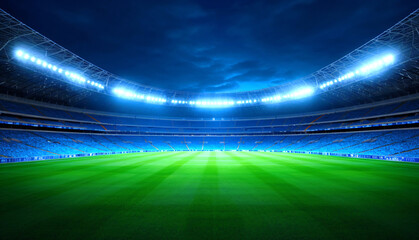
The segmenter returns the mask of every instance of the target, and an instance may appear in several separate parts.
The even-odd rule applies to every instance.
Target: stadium
[[[164,89],[126,79],[110,72],[74,53],[78,49],[67,49],[5,11],[0,9],[0,227],[1,239],[331,239],[412,239],[419,235],[419,8],[374,38],[337,60],[307,76],[271,87],[246,91],[226,92],[206,92]]]

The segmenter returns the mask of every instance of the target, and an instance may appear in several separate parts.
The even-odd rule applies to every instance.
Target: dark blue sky
[[[399,0],[349,1],[318,1],[312,0],[276,1],[217,0],[201,1],[150,1],[128,0],[121,1],[35,0],[3,0],[0,7],[28,25],[71,51],[99,66],[126,79],[161,88],[210,92],[219,91],[227,92],[260,89],[303,77],[325,66],[343,56],[379,34],[396,23],[419,7],[416,1]]]

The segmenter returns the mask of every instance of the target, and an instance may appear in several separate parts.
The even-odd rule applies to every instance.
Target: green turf
[[[419,234],[419,164],[298,154],[234,152],[167,152],[163,153],[146,153],[106,156],[0,165],[0,239],[146,239],[153,238],[176,239],[343,239],[390,239],[417,238]]]

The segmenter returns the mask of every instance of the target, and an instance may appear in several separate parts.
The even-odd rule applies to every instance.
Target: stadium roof
[[[119,96],[128,93],[130,99],[133,93],[139,107],[146,106],[140,102],[150,102],[167,106],[190,106],[192,102],[202,101],[216,99],[238,106],[255,107],[273,103],[279,106],[289,105],[303,99],[293,100],[300,94],[309,93],[313,95],[306,100],[312,104],[329,108],[354,105],[419,93],[419,66],[418,62],[419,52],[419,9],[418,9],[386,31],[340,59],[302,79],[265,89],[245,92],[227,93],[204,93],[177,91],[166,89],[161,89],[128,81],[117,76],[87,61],[44,36],[0,9],[0,70],[0,79],[1,93],[26,97],[32,99],[74,106],[88,106],[100,99],[104,99],[115,98],[119,88]],[[35,67],[20,60],[16,53],[17,49],[43,60],[51,62],[59,68],[63,66],[78,77],[78,81],[58,74],[54,71],[46,71],[41,67]],[[362,74],[351,77],[357,69],[382,61],[387,56],[391,56],[393,61],[390,65],[371,74]],[[81,82],[82,78],[104,86],[99,87]],[[280,101],[275,100],[274,96],[280,96]]]

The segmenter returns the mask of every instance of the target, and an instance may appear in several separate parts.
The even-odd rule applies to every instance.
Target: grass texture
[[[21,163],[0,165],[0,239],[413,239],[419,237],[419,164],[299,154],[248,152],[162,152],[103,156]]]

